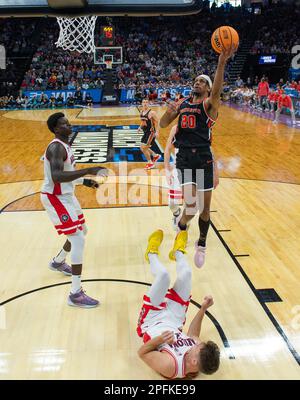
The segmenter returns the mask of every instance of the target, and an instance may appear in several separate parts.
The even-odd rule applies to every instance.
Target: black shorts
[[[142,137],[141,142],[141,143],[146,145],[151,146],[153,142],[153,141],[155,138],[155,133],[150,131],[150,133],[148,130],[146,133],[145,131]]]
[[[213,156],[210,150],[199,148],[192,149],[190,148],[183,148],[179,150],[176,156],[176,166],[178,174],[178,178],[181,185],[193,184],[197,184],[197,190],[202,191],[208,191],[213,189],[214,183],[214,175]]]

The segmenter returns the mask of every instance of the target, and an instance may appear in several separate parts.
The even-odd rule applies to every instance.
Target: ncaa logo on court
[[[142,133],[138,133],[138,125],[121,125],[115,126],[93,125],[86,125],[84,126],[78,125],[73,127],[75,133],[70,143],[75,157],[76,163],[87,163],[120,162],[145,162],[147,161],[140,149]],[[163,156],[163,151],[160,147],[156,139],[153,143],[152,149],[154,152]]]
[[[69,220],[69,216],[65,214],[61,216],[62,223],[63,222],[67,222]]]

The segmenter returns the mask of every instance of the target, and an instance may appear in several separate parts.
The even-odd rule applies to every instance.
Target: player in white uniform
[[[138,335],[143,338],[144,343],[138,351],[140,358],[149,366],[164,377],[172,379],[187,377],[195,377],[200,373],[211,374],[217,371],[220,361],[220,352],[218,347],[213,341],[203,342],[199,339],[202,321],[206,310],[213,304],[212,296],[206,296],[200,310],[196,314],[186,334],[182,332],[191,295],[191,269],[184,255],[187,241],[187,231],[180,231],[175,240],[174,246],[169,255],[171,260],[176,260],[177,279],[172,289],[168,289],[170,284],[170,278],[169,274],[158,258],[158,250],[163,238],[163,232],[159,229],[149,237],[147,250],[145,256],[150,265],[154,281],[148,293],[143,299],[143,304],[140,314],[137,329]]]
[[[175,146],[175,159],[173,164],[170,163],[171,150],[175,143],[175,137],[177,130],[177,125],[174,125],[171,130],[165,147],[164,154],[164,163],[166,175],[167,182],[169,187],[168,194],[168,199],[169,207],[173,215],[173,225],[175,230],[177,228],[176,219],[179,217],[181,210],[180,206],[182,203],[183,196],[180,183],[178,177],[176,166],[176,154],[178,150]]]
[[[88,308],[97,306],[99,302],[86,295],[81,286],[81,277],[83,256],[85,237],[87,231],[82,210],[78,201],[74,195],[74,188],[75,184],[83,184],[86,186],[94,188],[98,187],[98,183],[91,179],[83,179],[82,177],[86,175],[107,175],[107,170],[102,167],[97,167],[75,170],[75,161],[73,153],[68,143],[68,139],[72,132],[71,126],[63,113],[59,112],[51,115],[47,120],[47,124],[50,131],[55,134],[55,139],[50,142],[46,149],[44,156],[44,182],[41,191],[41,201],[59,235],[63,234],[67,236],[67,240],[58,255],[51,262],[49,267],[53,270],[62,272],[66,275],[72,275],[72,281],[71,292],[68,299],[68,305]],[[71,268],[65,261],[66,257],[69,252],[71,253]]]

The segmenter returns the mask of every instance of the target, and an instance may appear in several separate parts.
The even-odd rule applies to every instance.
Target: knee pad
[[[85,241],[85,237],[82,231],[76,230],[78,231],[74,234],[70,235],[67,236],[71,244],[71,254],[70,252],[71,260],[71,264],[74,265],[82,264],[83,260],[83,254]]]

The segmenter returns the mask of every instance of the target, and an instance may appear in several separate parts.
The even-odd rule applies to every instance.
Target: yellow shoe
[[[163,231],[161,230],[157,230],[150,235],[148,239],[148,245],[145,254],[145,258],[148,263],[150,262],[149,259],[148,254],[151,253],[159,254],[159,247],[162,242],[163,238]]]
[[[176,251],[179,251],[185,254],[186,253],[185,249],[187,244],[188,236],[188,234],[186,230],[184,231],[180,231],[177,235],[175,239],[174,245],[172,250],[171,250],[169,254],[169,258],[174,261],[176,261],[176,259],[175,255]]]

